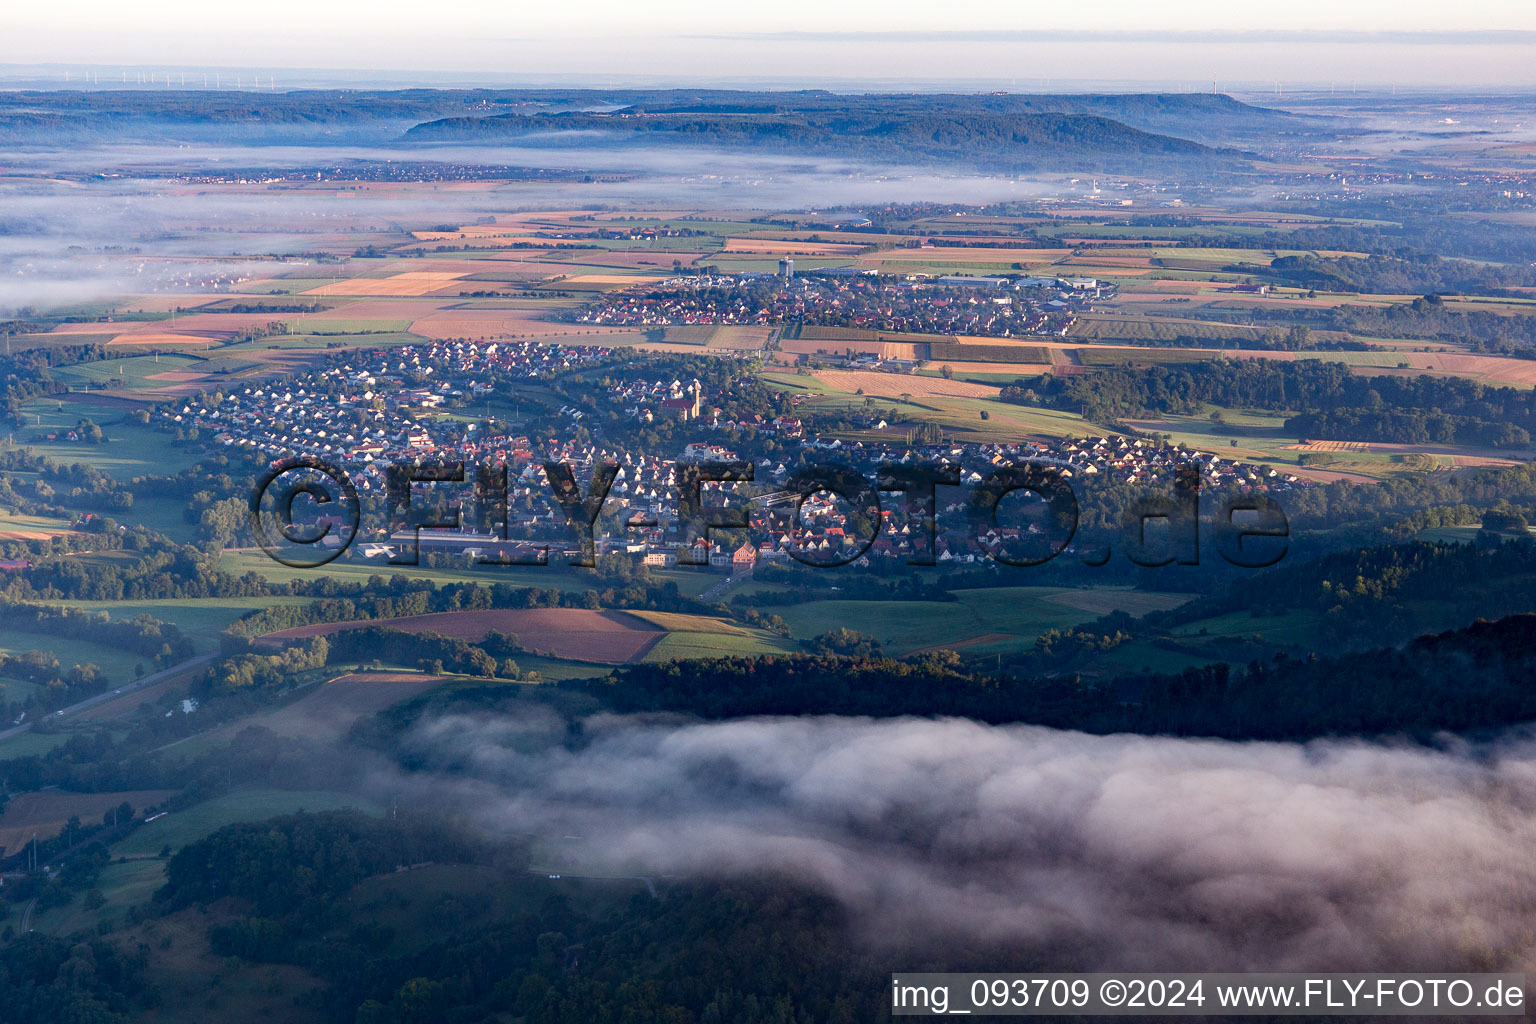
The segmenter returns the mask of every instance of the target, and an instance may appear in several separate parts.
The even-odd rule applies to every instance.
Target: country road
[[[38,899],[36,896],[28,903],[22,916],[20,928],[20,933],[25,934],[30,931],[30,919]]]
[[[749,573],[743,573],[739,575],[733,574],[699,595],[699,601],[707,602],[715,600],[740,579],[745,578]]]
[[[211,652],[187,660],[165,669],[152,673],[132,682],[86,699],[65,708],[46,713],[43,720],[54,720],[68,718],[75,714],[101,705],[172,677],[187,670],[212,661],[218,656],[217,652]],[[0,732],[0,742],[29,731],[37,721],[30,721]]]

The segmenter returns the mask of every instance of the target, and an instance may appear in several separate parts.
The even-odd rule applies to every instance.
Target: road
[[[748,574],[744,573],[739,575],[731,575],[699,595],[699,600],[707,603],[717,599],[736,582]]]
[[[28,904],[22,916],[21,922],[20,933],[25,934],[30,931],[30,919],[38,899],[36,896]]]
[[[171,667],[145,676],[135,681],[61,709],[46,713],[43,720],[54,720],[68,718],[75,714],[104,704],[146,687],[163,681],[189,669],[211,662],[219,655],[216,651],[186,660]],[[0,741],[30,731],[36,722],[30,721],[0,732]]]

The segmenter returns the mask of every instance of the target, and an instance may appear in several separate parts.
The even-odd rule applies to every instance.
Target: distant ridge
[[[211,140],[251,142],[408,144],[574,131],[604,131],[614,143],[626,135],[662,144],[703,144],[784,152],[836,153],[884,160],[966,162],[992,170],[1055,168],[1136,170],[1138,159],[1216,166],[1242,163],[1241,150],[1280,132],[1317,132],[1327,119],[1299,117],[1212,94],[1105,94],[1071,95],[878,93],[847,95],[824,91],[748,91],[680,89],[424,89],[357,91],[336,89],[285,91],[148,90],[0,92],[0,142],[24,145],[95,139],[106,141]]]

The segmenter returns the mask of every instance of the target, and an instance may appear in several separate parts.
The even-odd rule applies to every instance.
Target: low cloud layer
[[[992,727],[959,720],[765,719],[703,724],[628,717],[589,719],[587,743],[574,751],[562,746],[563,726],[536,716],[506,719],[445,718],[420,727],[407,741],[409,755],[433,769],[411,780],[440,799],[451,797],[492,828],[554,838],[543,858],[570,871],[706,878],[775,874],[799,880],[845,904],[863,941],[911,946],[958,941],[1036,950],[1056,966],[1121,970],[1186,968],[1276,970],[1527,968],[1536,929],[1536,745],[1523,738],[1485,749],[1425,749],[1341,742],[1286,745],[1087,735],[1028,727]]]
[[[873,166],[833,158],[791,157],[681,147],[601,146],[575,134],[516,146],[427,145],[406,147],[316,146],[141,145],[20,149],[0,155],[0,169],[18,175],[0,179],[0,315],[19,308],[99,300],[135,293],[188,290],[186,278],[202,269],[245,273],[218,264],[250,258],[301,254],[341,242],[345,251],[357,231],[416,230],[521,210],[612,207],[799,209],[940,199],[959,203],[1031,198],[1053,188],[1041,181],[956,173],[921,167]],[[352,163],[390,161],[577,170],[625,175],[621,180],[590,182],[520,181],[478,189],[410,189],[347,193],[281,188],[250,190],[133,176],[167,168],[187,174],[347,168]],[[44,176],[65,173],[108,175],[68,181]]]

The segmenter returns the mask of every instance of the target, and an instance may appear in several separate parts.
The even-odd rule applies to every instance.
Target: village
[[[1080,313],[1091,311],[1095,301],[1113,295],[1113,287],[1092,278],[945,275],[936,278],[921,274],[881,275],[870,269],[836,267],[797,272],[792,259],[782,259],[777,273],[706,274],[678,276],[648,288],[615,293],[568,314],[576,323],[618,326],[667,326],[721,324],[772,325],[795,323],[807,326],[840,327],[905,333],[997,337],[1064,335]]]
[[[1305,486],[1294,475],[1144,438],[1119,435],[1006,443],[906,443],[898,434],[886,443],[815,436],[797,416],[725,415],[699,380],[619,378],[601,394],[624,422],[674,421],[690,439],[667,451],[642,450],[618,437],[604,437],[594,415],[566,404],[514,423],[465,414],[486,395],[582,368],[628,366],[607,350],[521,342],[482,344],[462,341],[349,354],[348,361],[299,379],[250,385],[162,411],[162,427],[274,463],[297,457],[317,458],[345,472],[360,494],[384,497],[392,464],[463,463],[472,482],[476,467],[506,468],[505,521],[470,506],[468,484],[447,498],[449,507],[466,509],[459,530],[420,530],[420,552],[492,563],[543,562],[552,551],[573,553],[571,531],[550,487],[545,463],[567,464],[586,495],[594,467],[611,462],[618,467],[593,533],[597,555],[624,555],[657,567],[694,564],[740,573],[762,562],[795,559],[814,564],[911,556],[922,525],[897,501],[885,501],[878,524],[864,519],[840,496],[821,490],[802,501],[784,485],[809,464],[850,466],[870,478],[881,465],[951,467],[964,489],[998,468],[1025,462],[1047,466],[1072,483],[1167,484],[1182,466],[1198,466],[1203,487],[1276,490]],[[679,466],[744,462],[751,464],[751,483],[703,482],[700,501],[706,506],[745,508],[749,528],[694,537],[679,510]],[[933,557],[940,562],[974,563],[1030,527],[1000,527],[974,534],[966,520],[966,497],[961,489],[939,490]],[[417,544],[417,530],[369,522],[352,557],[386,560]]]

